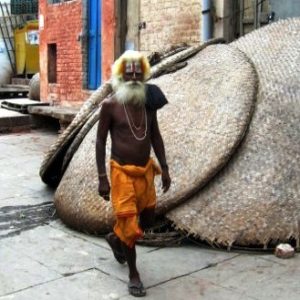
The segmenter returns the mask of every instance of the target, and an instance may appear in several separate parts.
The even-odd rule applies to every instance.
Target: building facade
[[[201,0],[186,1],[182,0],[175,1],[139,0],[122,1],[102,0],[39,0],[40,61],[41,100],[56,105],[76,106],[81,104],[99,86],[102,81],[109,79],[111,66],[115,58],[119,56],[125,49],[134,49],[148,52],[160,50],[170,45],[183,42],[190,44],[198,43],[201,38]],[[98,38],[100,32],[100,40],[96,43],[92,44]],[[100,17],[99,21],[95,16],[96,12]],[[100,77],[99,81],[95,82],[95,78]]]
[[[80,105],[101,83],[109,78],[111,66],[114,60],[126,49],[133,49],[142,51],[146,53],[163,50],[167,47],[181,43],[192,45],[202,42],[204,38],[223,37],[229,42],[242,35],[271,21],[272,17],[270,2],[278,7],[283,5],[276,0],[174,0],[39,0],[40,59],[41,100],[49,102],[54,105],[62,105],[71,106]]]
[[[39,0],[39,7],[40,58],[41,101],[49,102],[54,105],[76,106],[81,104],[84,100],[88,98],[92,91],[100,85],[101,77],[101,72],[105,79],[110,70],[110,66],[114,59],[114,38],[115,18],[113,1],[105,0],[100,1],[74,0],[68,1],[64,0]],[[100,20],[101,13],[104,9],[105,13]]]

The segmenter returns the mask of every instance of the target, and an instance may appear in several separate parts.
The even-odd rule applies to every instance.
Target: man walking
[[[146,293],[136,266],[136,257],[135,244],[137,239],[142,237],[144,229],[152,225],[154,220],[156,197],[154,182],[155,175],[161,174],[163,192],[169,189],[171,181],[166,160],[164,144],[159,129],[157,118],[157,109],[147,105],[145,81],[150,74],[150,65],[145,56],[136,51],[126,51],[114,64],[112,70],[112,85],[115,93],[112,97],[104,100],[102,104],[96,142],[96,156],[99,180],[99,195],[108,201],[111,193],[111,199],[116,221],[113,232],[107,235],[106,239],[110,246],[116,259],[120,263],[127,262],[129,269],[129,277],[128,290],[134,296],[145,296]],[[107,175],[105,162],[107,133],[110,133],[111,139],[110,185]],[[151,145],[160,165],[160,169],[150,156]]]

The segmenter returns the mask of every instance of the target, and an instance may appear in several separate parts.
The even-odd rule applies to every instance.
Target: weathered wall
[[[103,81],[107,80],[110,76],[111,72],[111,65],[113,64],[115,57],[114,58],[115,50],[114,46],[115,42],[116,21],[115,18],[115,2],[111,0],[102,0],[102,25],[101,23],[102,29],[102,77]]]
[[[300,1],[298,0],[284,0],[286,1],[278,0],[269,0],[270,4],[270,8],[275,14],[275,20],[284,19],[291,17],[299,17],[300,15]]]
[[[0,84],[6,84],[10,83],[12,75],[12,70],[8,55],[4,42],[1,36],[0,38],[0,71],[1,69],[0,76]]]
[[[130,0],[132,1],[128,1],[127,8],[127,31],[125,47],[127,49],[138,50],[139,48],[139,32],[140,12],[140,1],[138,0]]]
[[[46,0],[40,0],[39,4],[40,16],[40,54],[41,100],[56,105],[74,106],[79,105],[93,92],[87,89],[88,57],[88,37],[87,0],[75,0],[62,3],[52,4],[48,4]],[[115,18],[114,13],[114,1],[108,0],[102,0],[102,77],[103,81],[107,80],[110,76],[110,71],[114,58]],[[56,83],[49,83],[48,76],[48,59],[47,46],[52,43],[57,43],[57,79]]]
[[[244,35],[256,29],[253,23],[254,21],[254,12],[255,2],[252,0],[243,0],[244,2],[244,22],[243,26],[244,30],[243,35]],[[261,11],[267,13],[270,11],[269,8],[269,0],[264,0],[266,1],[258,1],[258,4],[261,4]]]
[[[213,6],[214,4],[214,6],[212,14],[214,22],[213,31],[213,36],[216,37],[224,37],[224,21],[225,21],[224,17],[226,17],[224,14],[224,0],[214,0]],[[232,0],[228,0],[226,1],[230,1]]]
[[[50,102],[55,105],[75,105],[79,103],[89,95],[88,91],[83,90],[83,84],[82,55],[83,51],[80,38],[82,31],[82,0],[73,1],[55,4],[48,4],[46,0],[40,0],[39,5],[40,15],[39,19],[40,27],[40,66],[41,88],[41,100]],[[53,43],[57,44],[57,78],[56,83],[49,83],[48,78],[48,65],[52,62],[48,60],[48,45]]]
[[[155,0],[140,0],[140,21],[146,23],[146,28],[140,31],[140,50],[148,52],[160,50],[166,47],[183,42],[185,42],[192,45],[200,42],[201,34],[201,0],[167,0],[163,1]]]

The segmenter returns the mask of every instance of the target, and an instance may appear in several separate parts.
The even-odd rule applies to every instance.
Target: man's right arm
[[[111,104],[108,99],[103,101],[102,106],[100,111],[98,127],[97,133],[96,144],[96,159],[98,174],[98,178],[99,182],[98,191],[99,195],[103,197],[105,200],[109,200],[110,187],[106,171],[105,156],[106,158],[106,142],[108,133],[110,128],[111,120]]]

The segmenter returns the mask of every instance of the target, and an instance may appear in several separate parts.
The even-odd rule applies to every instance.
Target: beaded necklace
[[[129,113],[127,111],[125,103],[123,102],[124,111],[126,116],[127,121],[132,134],[137,141],[141,141],[145,139],[147,135],[147,115],[145,107],[144,110],[144,114],[142,114],[142,117],[141,122],[139,126],[135,125],[133,121],[133,118],[131,118],[132,120],[132,125],[129,117]],[[135,130],[133,129],[138,130],[142,128],[142,124],[144,119],[145,119],[145,130],[142,135],[141,137],[138,137],[134,131]]]

